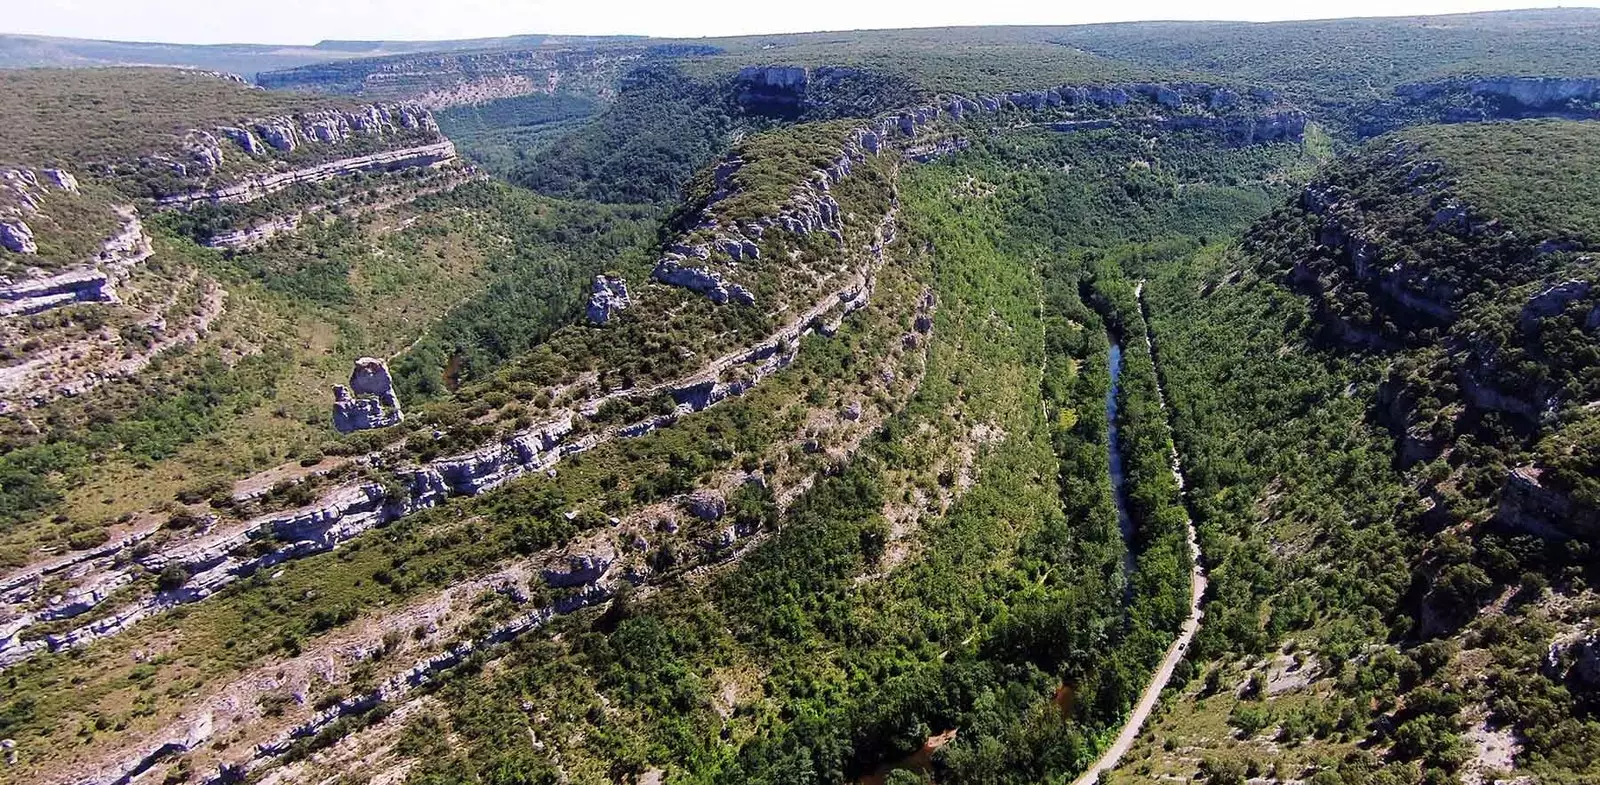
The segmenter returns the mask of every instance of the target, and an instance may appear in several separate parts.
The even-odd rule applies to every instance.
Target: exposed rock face
[[[43,174],[50,183],[58,189],[72,193],[78,192],[79,186],[75,177],[70,173],[60,169],[44,169]]]
[[[806,102],[810,73],[807,68],[796,66],[749,66],[741,69],[734,79],[739,92],[736,99],[741,106],[757,111],[771,114],[796,115],[802,111]]]
[[[90,263],[50,275],[14,281],[0,278],[0,316],[27,315],[34,314],[72,303],[87,302],[119,303],[115,286],[126,278],[134,266],[148,258],[152,252],[150,241],[133,207],[119,209],[124,222],[119,232],[104,241],[98,254]]]
[[[30,315],[75,302],[116,302],[117,298],[106,273],[94,268],[73,270],[52,276],[0,286],[0,315]]]
[[[53,188],[71,193],[78,192],[77,178],[61,169],[44,169],[42,180],[39,173],[27,168],[0,169],[0,209],[0,214],[27,215],[36,212],[40,205],[40,200]]]
[[[681,255],[670,253],[658,261],[652,272],[652,278],[664,284],[686,288],[706,296],[719,305],[731,301],[741,305],[754,305],[754,297],[745,287],[728,282],[719,272],[707,268],[686,266]]]
[[[602,577],[617,560],[616,552],[608,546],[588,553],[567,555],[560,566],[541,569],[541,575],[548,585],[555,588],[564,588],[594,583]]]
[[[1500,503],[1495,518],[1499,523],[1546,538],[1562,540],[1575,538],[1593,542],[1600,541],[1600,512],[1579,503],[1569,495],[1542,482],[1541,472],[1537,467],[1523,466],[1511,470],[1502,489]]]
[[[24,219],[37,213],[42,198],[52,190],[74,193],[79,191],[78,182],[72,174],[60,169],[44,169],[37,172],[30,169],[17,168],[0,170],[0,248],[13,253],[30,255],[37,254],[38,248],[34,233]]]
[[[593,282],[586,312],[587,318],[592,322],[598,324],[607,324],[614,314],[629,307],[631,302],[625,280],[619,276],[597,275]]]
[[[1575,119],[1592,119],[1600,117],[1600,78],[1503,76],[1464,76],[1395,87],[1393,99],[1373,105],[1358,129],[1363,136],[1374,136],[1418,121],[1451,123],[1544,117]]]
[[[372,104],[351,111],[319,110],[295,116],[278,116],[256,119],[245,124],[247,128],[221,127],[217,131],[251,155],[267,154],[268,150],[261,146],[249,129],[253,129],[270,148],[282,152],[292,152],[304,143],[339,144],[358,135],[392,135],[403,130],[436,136],[440,131],[430,110],[414,104]]]
[[[21,643],[19,634],[37,620],[33,615],[0,629],[0,670],[42,652],[73,648],[119,632],[168,608],[206,598],[227,585],[283,562],[326,551],[376,526],[442,503],[449,496],[478,494],[525,475],[547,471],[565,457],[586,451],[608,439],[639,437],[675,420],[679,414],[697,411],[742,394],[795,361],[801,337],[827,313],[852,311],[867,304],[874,287],[872,271],[882,264],[884,247],[895,237],[892,209],[885,217],[871,249],[873,260],[832,296],[825,297],[761,343],[715,362],[700,375],[667,388],[679,404],[678,412],[574,438],[574,421],[571,415],[526,430],[473,451],[396,472],[394,488],[363,481],[333,489],[314,505],[239,523],[169,551],[139,558],[138,566],[154,572],[176,563],[192,576],[183,586],[121,609],[67,633]],[[541,609],[542,619],[607,599],[614,588],[603,574],[599,580],[575,585],[550,608]],[[44,573],[36,570],[21,579],[0,584],[0,599],[12,604],[29,602]],[[686,501],[701,515],[726,515],[726,500],[713,490]],[[100,567],[113,573],[97,586],[116,586],[122,561],[110,560]],[[129,539],[95,552],[102,557],[120,552],[134,542]],[[723,532],[723,544],[732,545],[744,532],[734,525]],[[603,401],[629,394],[619,393],[585,404],[582,411],[592,415]],[[564,571],[588,576],[593,565],[570,568]],[[104,599],[91,593],[74,599],[80,604]],[[925,296],[918,312],[927,314],[933,300]],[[443,668],[460,661],[443,654]],[[420,665],[423,680],[434,671]]]
[[[0,221],[0,247],[10,252],[22,254],[36,254],[38,250],[34,235],[26,223],[18,219]]]
[[[1448,326],[1457,319],[1456,303],[1461,294],[1450,283],[1419,271],[1414,265],[1384,257],[1383,236],[1367,228],[1361,201],[1336,185],[1316,181],[1302,190],[1301,208],[1318,217],[1316,244],[1323,248],[1295,265],[1289,280],[1322,301],[1319,318],[1348,344],[1381,348],[1390,345],[1392,338],[1374,334],[1330,311],[1323,300],[1325,291],[1347,284],[1365,289],[1375,300],[1394,304],[1385,312],[1408,326]],[[1406,177],[1416,193],[1425,195],[1437,212],[1429,230],[1469,235],[1478,227],[1465,210],[1440,189],[1438,164],[1427,162]]]
[[[1600,635],[1592,634],[1573,646],[1575,658],[1572,673],[1581,683],[1590,688],[1600,688]]]
[[[1590,281],[1574,279],[1552,285],[1531,297],[1524,306],[1519,316],[1519,327],[1525,331],[1530,331],[1536,327],[1538,320],[1555,316],[1561,313],[1573,302],[1587,297],[1593,288]]]
[[[1208,129],[1221,131],[1233,143],[1246,144],[1299,139],[1305,130],[1306,116],[1297,110],[1281,109],[1263,114],[1237,113],[1221,116],[1210,113],[1213,103],[1231,109],[1244,100],[1235,93],[1199,83],[1168,85],[1143,84],[1124,87],[1064,87],[1048,90],[971,97],[949,96],[931,104],[901,109],[876,117],[851,132],[832,163],[806,176],[776,213],[739,227],[721,223],[714,206],[734,192],[734,176],[745,163],[736,156],[724,160],[713,171],[713,189],[701,208],[700,220],[686,232],[684,241],[668,246],[651,277],[657,281],[702,293],[715,302],[754,303],[747,290],[729,282],[725,273],[708,265],[685,264],[692,259],[715,264],[759,258],[759,239],[769,230],[778,229],[801,235],[822,232],[842,243],[844,226],[841,208],[829,191],[863,162],[893,146],[911,160],[926,161],[966,148],[969,140],[927,134],[937,122],[1010,110],[1041,111],[1060,106],[1084,106],[1115,112],[1134,104],[1136,95],[1154,109],[1172,111],[1172,115],[1084,120],[1050,124],[1060,130],[1076,130],[1129,124],[1160,130]],[[746,68],[736,79],[746,92],[774,91],[801,94],[820,74],[793,65]]]
[[[253,156],[267,155],[268,149],[251,130],[235,127],[218,127],[217,132],[224,137],[234,142],[247,154]]]
[[[296,213],[260,222],[247,227],[214,235],[205,242],[206,246],[214,248],[247,249],[260,245],[278,235],[295,231],[303,219],[302,214]]]
[[[348,386],[334,385],[334,424],[336,429],[343,433],[391,426],[403,420],[403,415],[386,362],[376,358],[364,357],[356,361]]]
[[[231,185],[164,196],[156,202],[163,207],[187,208],[204,203],[247,203],[293,186],[327,181],[361,172],[386,171],[437,166],[457,159],[453,142],[445,141],[342,159],[288,172],[250,175]]]
[[[692,493],[685,499],[684,504],[688,512],[698,518],[705,521],[719,521],[727,512],[727,503],[725,499],[720,493],[709,490],[700,490]]]

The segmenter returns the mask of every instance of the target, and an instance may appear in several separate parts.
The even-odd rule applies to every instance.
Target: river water
[[[1114,338],[1111,343],[1109,360],[1110,384],[1106,402],[1108,429],[1109,471],[1112,484],[1118,526],[1124,542],[1123,565],[1125,583],[1124,600],[1131,599],[1133,573],[1135,564],[1134,547],[1134,525],[1128,510],[1126,481],[1123,455],[1121,450],[1118,420],[1118,401],[1123,351],[1120,344]]]

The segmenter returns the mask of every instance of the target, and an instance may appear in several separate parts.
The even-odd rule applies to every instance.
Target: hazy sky
[[[1003,0],[521,0],[269,0],[260,3],[235,0],[6,0],[0,32],[187,43],[255,42],[308,44],[324,39],[439,39],[500,36],[524,33],[629,34],[692,36],[895,27],[994,24],[1062,24],[1150,19],[1220,19],[1261,21],[1338,16],[1411,15],[1500,9],[1520,5],[1513,0],[1341,0],[1313,3],[1290,0],[1057,0],[1053,1]]]

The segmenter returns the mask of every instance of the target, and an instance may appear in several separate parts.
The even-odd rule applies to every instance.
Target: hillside
[[[568,43],[599,43],[616,39],[568,36],[524,35],[506,37],[444,41],[324,41],[308,46],[253,44],[194,45],[148,42],[127,42],[45,36],[0,34],[0,68],[83,68],[113,66],[166,66],[228,72],[252,79],[256,73],[351,58],[410,53],[521,46],[558,45]]]
[[[242,79],[159,67],[0,70],[0,530],[0,783],[850,783],[1579,784],[1600,775],[1594,546],[1600,545],[1600,64],[1589,63],[1590,11],[1536,11],[1417,19],[896,30],[688,40],[514,38],[418,49],[379,42],[328,43],[329,59]]]
[[[1534,122],[1419,127],[1374,141],[1353,157],[1328,167],[1296,198],[1250,230],[1240,246],[1158,273],[1151,306],[1169,388],[1179,402],[1175,435],[1190,466],[1206,552],[1229,554],[1211,566],[1217,588],[1197,650],[1214,661],[1200,687],[1186,687],[1137,757],[1133,783],[1192,769],[1170,751],[1186,750],[1218,778],[1270,766],[1280,772],[1315,771],[1329,782],[1412,781],[1401,761],[1418,758],[1433,781],[1480,781],[1514,769],[1544,782],[1580,782],[1594,775],[1593,671],[1583,664],[1593,626],[1592,563],[1585,555],[1595,540],[1593,436],[1595,337],[1592,248],[1592,123]]]

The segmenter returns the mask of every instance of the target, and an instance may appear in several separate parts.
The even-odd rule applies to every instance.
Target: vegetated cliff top
[[[203,45],[102,40],[30,35],[0,35],[0,69],[13,68],[169,65],[225,71],[248,76],[263,70],[281,69],[348,58],[360,58],[407,53],[574,44],[627,40],[628,36],[557,36],[531,34],[506,37],[433,41],[327,40],[308,46],[269,44],[215,44]]]
[[[1574,277],[1593,281],[1592,249],[1600,247],[1600,121],[1526,120],[1415,127],[1376,138],[1355,154],[1329,165],[1297,200],[1254,228],[1247,242],[1273,268],[1294,273],[1303,283],[1320,276],[1329,304],[1344,304],[1344,317],[1376,330],[1385,323],[1440,326],[1475,313],[1474,324],[1503,321],[1497,309],[1522,305],[1530,287],[1543,288]],[[1369,291],[1370,298],[1358,297],[1336,284],[1342,282]]]
[[[1414,158],[1439,160],[1455,178],[1455,190],[1467,203],[1530,237],[1562,238],[1591,247],[1600,247],[1600,122],[1540,121],[1421,126],[1398,133],[1393,138],[1415,145]]]
[[[155,68],[108,68],[104,69],[42,69],[0,72],[0,162],[76,166],[84,163],[127,159],[169,146],[188,129],[209,129],[258,117],[322,108],[342,108],[354,105],[354,101],[261,90],[224,76],[198,71]]]
[[[1052,40],[1107,56],[1155,66],[1212,72],[1250,81],[1280,83],[1305,96],[1345,101],[1385,97],[1395,85],[1464,74],[1600,76],[1600,48],[1594,44],[1600,29],[1600,8],[1531,10],[1420,17],[1345,19],[1264,23],[1206,22],[1139,22],[1057,28]]]
[[[833,66],[859,69],[905,79],[930,93],[970,94],[1051,87],[1067,84],[1085,85],[1137,81],[1161,81],[1184,77],[1172,69],[1132,64],[1046,41],[992,34],[1008,28],[882,31],[714,41],[724,53],[684,59],[686,71],[710,76],[731,73],[747,65]]]

